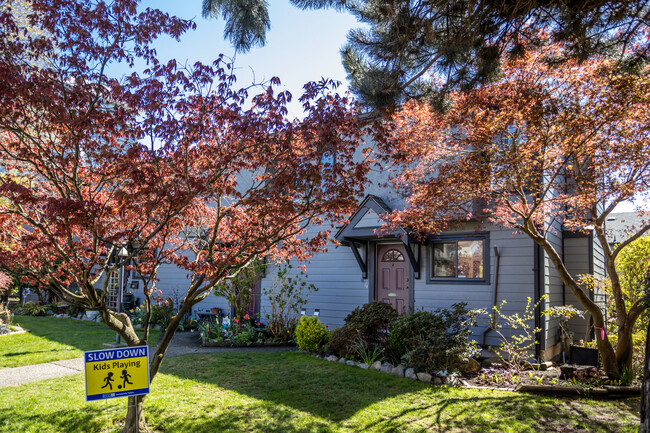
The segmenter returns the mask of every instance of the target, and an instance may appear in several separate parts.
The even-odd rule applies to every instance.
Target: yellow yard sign
[[[85,360],[86,395],[87,401],[148,394],[149,390],[148,346],[138,346],[85,352],[84,356]]]

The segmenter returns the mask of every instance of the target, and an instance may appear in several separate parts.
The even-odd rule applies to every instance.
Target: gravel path
[[[32,365],[0,369],[0,388],[19,385],[30,382],[82,373],[84,369],[84,358],[75,358],[64,360]],[[298,350],[294,347],[256,347],[234,348],[206,347],[201,346],[200,334],[195,332],[177,332],[173,338],[165,356],[177,356],[191,353],[258,352],[284,352]]]

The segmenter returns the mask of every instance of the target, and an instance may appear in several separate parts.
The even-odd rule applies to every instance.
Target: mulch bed
[[[639,383],[634,383],[629,386],[607,385],[603,379],[598,383],[591,385],[560,378],[560,367],[555,367],[546,371],[528,370],[521,373],[517,380],[511,380],[507,371],[493,368],[481,370],[472,377],[464,378],[464,386],[473,388],[505,390],[543,395],[588,397],[593,398],[606,398],[611,399],[637,397],[641,396],[641,387]],[[489,377],[498,377],[497,381]]]

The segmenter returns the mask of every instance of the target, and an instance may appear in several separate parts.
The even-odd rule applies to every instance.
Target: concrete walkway
[[[83,358],[71,359],[31,365],[0,369],[0,388],[10,386],[15,386],[30,382],[76,374],[83,372],[84,365]]]
[[[16,367],[0,369],[0,388],[19,385],[30,382],[82,373],[84,369],[84,358],[75,358],[66,360]],[[239,352],[284,352],[298,350],[294,347],[257,347],[231,348],[205,347],[201,346],[199,333],[179,332],[174,335],[165,357],[178,356],[193,353],[216,353]],[[155,350],[150,347],[150,355]]]

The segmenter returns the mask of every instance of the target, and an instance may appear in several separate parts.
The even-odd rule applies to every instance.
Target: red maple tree
[[[615,349],[606,333],[595,332],[606,373],[613,379],[620,378],[622,369],[631,367],[633,326],[645,307],[641,301],[626,309],[614,260],[624,247],[650,229],[650,223],[647,219],[628,240],[613,248],[607,242],[604,227],[607,216],[623,201],[648,197],[650,190],[650,69],[646,68],[633,72],[620,71],[614,62],[605,58],[593,58],[581,64],[573,61],[550,63],[547,59],[561,57],[563,47],[547,43],[545,48],[531,50],[520,58],[503,61],[501,79],[472,91],[451,93],[447,110],[440,114],[424,102],[410,101],[393,118],[391,133],[385,147],[386,155],[396,166],[393,172],[394,185],[404,194],[407,204],[405,209],[391,215],[391,222],[424,234],[436,233],[471,219],[489,222],[525,233],[544,250],[564,283],[574,294],[591,316],[596,329],[606,329],[603,312],[590,298],[578,279],[569,273],[557,248],[549,237],[562,230],[593,231],[603,248],[606,268],[616,304],[617,342]]]
[[[332,93],[333,83],[327,80],[306,85],[302,101],[305,119],[292,121],[286,118],[290,93],[274,93],[275,79],[259,95],[249,98],[250,89],[235,90],[231,67],[220,58],[210,65],[179,66],[176,62],[159,63],[150,44],[163,33],[177,38],[194,24],[153,9],[138,10],[137,0],[95,1],[66,0],[54,1],[29,1],[0,8],[0,159],[5,175],[0,179],[0,269],[20,269],[24,280],[52,291],[70,303],[99,312],[104,322],[131,346],[148,344],[152,293],[160,264],[173,263],[190,276],[177,314],[171,319],[151,360],[150,377],[153,381],[182,317],[220,282],[262,255],[270,259],[303,258],[325,246],[329,223],[352,212],[366,175],[367,165],[356,156],[361,129],[349,98]],[[146,316],[144,333],[138,336],[128,316],[113,310],[107,302],[110,277],[126,267],[140,274],[144,282]],[[123,432],[146,431],[141,396],[131,398]],[[117,62],[148,64],[147,70],[121,78],[108,76],[106,67]],[[317,233],[304,233],[310,224],[322,227]]]

